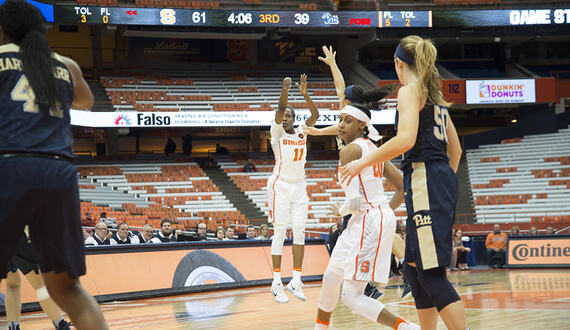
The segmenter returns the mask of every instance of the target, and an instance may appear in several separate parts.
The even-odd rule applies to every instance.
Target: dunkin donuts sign
[[[491,104],[514,103],[533,103],[536,101],[535,90],[535,79],[514,79],[510,80],[466,80],[466,104]]]
[[[533,237],[510,237],[507,249],[509,267],[570,267],[570,235],[562,235],[560,236],[544,236],[532,238]]]

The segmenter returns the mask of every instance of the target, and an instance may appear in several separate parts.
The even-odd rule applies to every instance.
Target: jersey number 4
[[[434,134],[437,139],[447,142],[448,141],[447,132],[448,121],[449,115],[448,110],[437,105],[434,105],[434,118],[436,125],[434,128]]]
[[[23,101],[23,111],[33,113],[39,113],[39,107],[36,101],[36,97],[34,92],[30,85],[28,80],[26,76],[22,75],[14,88],[11,93],[11,97],[13,101]],[[57,109],[50,108],[50,115],[59,118],[63,118],[63,112],[60,106],[58,106]]]
[[[294,148],[294,153],[295,153],[293,161],[300,161],[302,158],[304,153],[304,149],[302,148],[296,148],[295,150]]]

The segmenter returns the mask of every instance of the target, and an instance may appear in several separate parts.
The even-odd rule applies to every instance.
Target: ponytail
[[[362,98],[365,102],[367,108],[372,109],[378,109],[380,105],[386,103],[386,97],[395,93],[399,84],[395,83],[391,83],[378,88],[367,91],[362,94]]]
[[[449,104],[443,97],[441,90],[441,78],[435,64],[437,56],[437,50],[431,40],[412,35],[404,38],[400,41],[400,45],[405,53],[409,56],[414,59],[410,66],[416,68],[418,79],[417,86],[419,94],[422,99],[427,99],[427,103],[432,104],[437,104],[449,106]]]
[[[58,93],[56,81],[54,74],[55,66],[52,57],[52,51],[44,34],[36,30],[32,30],[25,35],[20,44],[20,51],[22,59],[24,72],[28,80],[30,86],[34,92],[37,104],[46,105],[53,109],[60,107],[58,100]]]
[[[49,110],[50,108],[57,109],[58,105],[58,101],[60,93],[57,89],[56,79],[54,75],[55,64],[52,58],[53,53],[45,36],[47,28],[44,17],[38,9],[24,0],[8,0],[0,6],[0,24],[12,43],[19,44],[24,73],[28,80],[29,84],[35,95],[36,104],[49,106],[43,108]]]

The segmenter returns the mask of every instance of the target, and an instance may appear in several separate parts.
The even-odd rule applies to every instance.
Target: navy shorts
[[[458,189],[457,177],[446,161],[437,160],[426,162],[415,162],[403,169],[404,177],[405,200],[407,212],[405,261],[410,262],[415,262],[418,270],[429,269],[444,266],[449,266],[451,262],[452,246],[452,228],[454,221],[455,211]]]
[[[25,275],[32,271],[39,275],[39,267],[37,259],[34,253],[33,248],[26,234],[22,233],[19,243],[18,249],[16,255],[11,259],[9,269],[12,272],[16,272],[19,270]]]
[[[73,279],[85,274],[85,256],[80,218],[80,209],[76,167],[68,161],[47,158],[25,157],[13,157],[11,158],[0,158],[0,232],[4,233],[0,245],[0,278],[4,278],[9,268],[10,259],[17,254],[20,239],[26,225],[28,225],[30,236],[40,269],[44,273],[52,271],[57,273],[66,272]]]

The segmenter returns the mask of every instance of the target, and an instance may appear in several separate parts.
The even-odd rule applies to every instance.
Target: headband
[[[376,141],[380,140],[383,137],[379,133],[374,127],[371,123],[371,119],[365,112],[360,109],[351,105],[347,105],[341,110],[340,114],[344,114],[349,115],[355,118],[360,121],[365,122],[367,126],[369,131],[368,136],[371,140]]]
[[[412,65],[414,61],[414,60],[409,57],[403,49],[399,43],[398,46],[396,49],[395,53],[396,57],[400,59],[402,61],[410,65]]]

